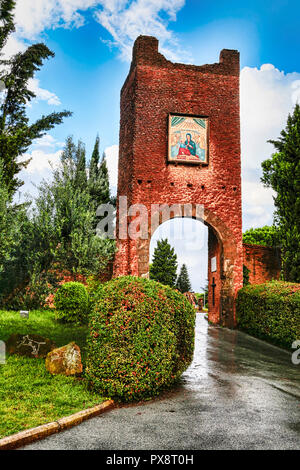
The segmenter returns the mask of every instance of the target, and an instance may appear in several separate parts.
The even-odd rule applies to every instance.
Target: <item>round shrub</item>
[[[129,401],[148,398],[158,395],[160,391],[173,385],[192,361],[194,345],[195,310],[182,294],[155,281],[131,276],[124,276],[112,280],[100,286],[97,292],[93,309],[89,317],[90,332],[88,342],[88,353],[86,367],[86,376],[92,388],[103,395],[124,401]]]
[[[76,282],[67,282],[59,287],[55,295],[54,299],[54,303],[56,311],[57,318],[62,321],[68,323],[73,323],[82,324],[87,322],[87,316],[89,304],[89,298],[86,287],[82,283]]]

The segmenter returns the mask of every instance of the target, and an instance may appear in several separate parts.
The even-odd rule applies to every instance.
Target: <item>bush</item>
[[[99,287],[94,306],[89,318],[90,334],[88,342],[88,353],[86,375],[91,386],[102,395],[125,401],[149,398],[158,395],[161,390],[168,388],[178,380],[182,373],[192,361],[194,344],[195,310],[183,295],[169,287],[161,285],[155,281],[129,276],[115,279],[106,283]]]
[[[86,287],[82,283],[76,282],[68,282],[60,286],[55,295],[54,299],[54,303],[56,310],[56,314],[58,319],[66,323],[73,323],[82,324],[86,323],[89,304],[89,298]]]
[[[296,339],[300,339],[300,284],[296,284],[276,281],[273,281],[268,283],[260,285],[248,285],[239,291],[237,301],[237,322],[239,328],[256,337],[267,340],[277,345],[290,349],[292,344]]]

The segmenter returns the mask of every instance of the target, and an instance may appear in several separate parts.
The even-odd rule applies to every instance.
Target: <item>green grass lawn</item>
[[[71,377],[53,376],[45,370],[45,359],[25,358],[14,355],[7,357],[6,364],[0,366],[0,438],[33,427],[55,420],[102,402],[104,398],[88,390],[86,383],[83,379]],[[44,312],[40,311],[30,312],[30,319],[21,319],[19,313],[14,312],[0,311],[0,340],[6,341],[12,333],[29,334],[38,334],[53,340],[58,348],[74,340],[81,348],[83,361],[84,362],[87,327],[78,327],[63,325],[56,322],[53,312]]]

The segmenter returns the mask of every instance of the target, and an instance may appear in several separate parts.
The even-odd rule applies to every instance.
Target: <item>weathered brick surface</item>
[[[249,280],[250,284],[260,284],[264,283],[273,279],[278,280],[280,276],[281,264],[281,259],[280,250],[270,247],[257,245],[243,244],[243,254],[244,264],[250,271],[249,276]]]
[[[211,292],[209,298],[210,321],[234,326],[234,300],[238,289],[242,287],[242,270],[243,260],[242,237],[240,145],[239,78],[239,52],[230,50],[223,50],[220,55],[220,63],[198,66],[172,63],[158,53],[158,42],[155,38],[140,36],[135,43],[130,71],[121,92],[121,112],[118,196],[128,196],[128,204],[144,203],[150,212],[151,204],[203,204],[205,209],[204,214],[204,223],[208,225],[211,233],[209,251],[209,256],[216,252],[218,259],[218,271],[214,275],[217,284],[215,306],[212,305]],[[209,154],[209,164],[203,167],[198,166],[167,163],[168,130],[167,125],[169,113],[178,113],[208,116],[210,121]],[[128,274],[148,276],[150,236],[148,240],[118,240],[118,252],[115,259],[114,276]],[[212,277],[209,271],[208,277],[211,284]]]

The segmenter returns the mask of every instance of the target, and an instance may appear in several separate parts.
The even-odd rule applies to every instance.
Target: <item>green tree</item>
[[[245,265],[243,265],[243,286],[249,285],[250,283],[250,269]]]
[[[243,237],[243,242],[249,244],[254,244],[274,247],[279,245],[280,243],[278,229],[273,225],[271,226],[265,226],[258,228],[252,228],[244,232]]]
[[[37,96],[29,87],[29,81],[42,66],[44,60],[54,57],[54,53],[44,44],[40,43],[29,46],[26,50],[15,55],[9,59],[3,59],[3,49],[10,35],[15,30],[14,17],[15,0],[0,0],[0,81],[2,90],[0,96],[0,159],[3,169],[3,178],[11,198],[17,189],[24,183],[16,177],[19,172],[28,165],[29,160],[20,162],[19,157],[27,151],[34,140],[41,137],[56,125],[61,124],[64,118],[71,115],[69,111],[55,112],[47,116],[43,116],[31,125],[26,114],[26,106]]]
[[[5,259],[3,263],[3,271],[0,275],[0,293],[4,300],[16,289],[26,291],[28,285],[34,286],[34,290],[41,289],[44,294],[48,276],[52,276],[52,272],[56,270],[61,272],[65,270],[74,274],[93,274],[98,275],[105,270],[114,253],[115,245],[113,240],[108,240],[96,235],[95,226],[96,215],[93,202],[87,186],[83,187],[81,178],[78,177],[80,172],[87,173],[82,164],[83,156],[81,152],[84,147],[82,143],[74,144],[73,139],[69,137],[62,155],[60,166],[53,170],[52,179],[41,183],[38,189],[38,195],[32,208],[22,212],[18,217],[18,232],[14,239],[18,241],[12,248],[9,258]]]
[[[95,143],[94,148],[90,162],[89,171],[89,189],[92,199],[95,203],[95,211],[99,205],[108,203],[111,201],[109,183],[109,176],[106,161],[106,157],[104,152],[100,163],[100,139],[97,135]]]
[[[274,201],[276,210],[274,220],[276,227],[278,227],[282,251],[283,271],[284,278],[288,281],[300,282],[300,107],[298,103],[294,109],[293,114],[288,116],[286,128],[281,132],[281,136],[276,140],[268,141],[274,145],[276,151],[271,157],[262,163],[263,174],[262,181],[267,187],[272,187],[276,194]]]
[[[183,264],[181,268],[179,276],[178,276],[176,284],[176,288],[182,293],[189,292],[191,291],[191,285],[189,277],[187,268],[185,264]]]
[[[91,185],[96,183],[98,179],[99,172],[100,152],[100,140],[99,135],[97,135],[92,155],[90,162],[89,173],[89,180]]]
[[[98,182],[99,180],[99,185],[101,201],[102,204],[109,203],[111,199],[110,196],[109,179],[109,175],[106,160],[106,155],[107,154],[103,153],[102,159],[100,164]]]
[[[174,248],[171,247],[167,239],[157,241],[157,246],[154,251],[154,254],[150,271],[150,279],[152,279],[162,283],[163,284],[175,287],[176,280],[177,276],[177,256],[175,253]]]

